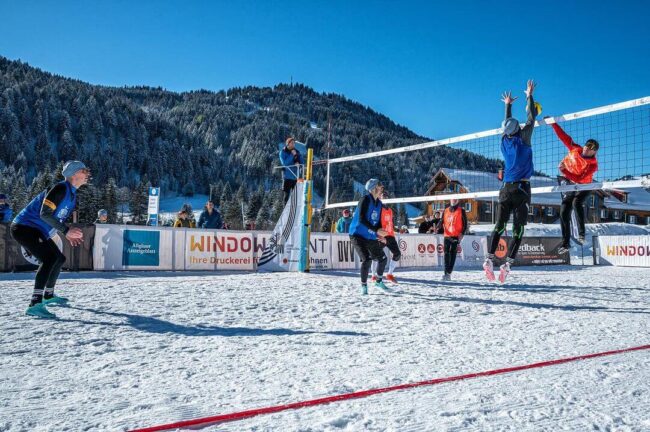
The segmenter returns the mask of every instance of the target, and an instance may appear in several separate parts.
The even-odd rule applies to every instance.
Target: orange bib
[[[395,236],[394,224],[393,219],[393,211],[389,208],[383,207],[381,213],[381,222],[382,228],[386,231],[388,236]]]
[[[462,210],[460,206],[458,206],[455,211],[451,211],[450,206],[444,210],[443,216],[444,236],[447,237],[457,237],[462,236],[463,232]]]

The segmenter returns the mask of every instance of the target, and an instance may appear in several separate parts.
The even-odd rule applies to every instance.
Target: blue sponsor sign
[[[159,266],[160,258],[160,231],[152,231],[126,230],[123,233],[123,242],[122,265],[127,266],[150,266],[155,267]]]

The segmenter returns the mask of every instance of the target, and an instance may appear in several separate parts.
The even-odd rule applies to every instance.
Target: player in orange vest
[[[384,206],[381,212],[381,221],[382,229],[388,233],[383,239],[392,256],[388,267],[388,271],[385,277],[386,280],[396,284],[398,284],[393,274],[395,268],[401,257],[400,249],[395,237],[395,229],[392,209]],[[372,280],[374,281],[376,277],[375,274],[377,265],[377,261],[373,261],[372,266],[373,275]],[[385,191],[380,199],[387,199],[387,194]]]
[[[443,281],[450,281],[456,258],[458,246],[467,229],[467,218],[465,209],[460,206],[458,199],[450,199],[450,205],[444,211],[441,220],[442,227],[444,230],[444,257],[445,265],[444,274],[442,278]]]
[[[569,151],[558,167],[560,172],[565,180],[562,184],[585,184],[593,182],[593,176],[598,169],[596,154],[599,149],[599,143],[593,139],[588,139],[583,147],[575,143],[572,139],[556,122],[552,126],[559,139],[563,142]],[[561,227],[563,243],[558,252],[562,254],[569,251],[571,232],[570,225],[572,208],[575,212],[578,226],[578,235],[577,242],[583,245],[585,234],[585,217],[583,203],[591,191],[564,192],[560,213]]]

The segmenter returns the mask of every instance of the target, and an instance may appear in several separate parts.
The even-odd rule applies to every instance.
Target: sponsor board
[[[569,256],[568,252],[564,254],[560,255],[558,251],[562,244],[562,239],[558,237],[525,237],[524,235],[516,256],[514,266],[550,265],[569,264]],[[504,263],[509,251],[510,237],[502,237],[495,253],[495,266]]]
[[[331,237],[329,233],[312,233],[310,237],[309,260],[309,268],[315,270],[330,269],[332,268],[331,257]]]
[[[349,235],[345,234],[331,234],[331,260],[333,269],[354,269],[359,267],[359,259],[356,255],[351,241]]]
[[[129,266],[158,267],[160,263],[160,232],[153,230],[123,230],[122,266],[126,267]]]
[[[301,240],[303,214],[305,210],[305,204],[303,199],[305,184],[300,181],[294,188],[286,205],[269,239],[269,244],[264,250],[258,261],[258,267],[260,270],[273,271],[297,271],[300,263],[301,250],[300,246]]]
[[[600,252],[600,260],[605,263],[617,266],[646,267],[650,267],[650,236],[599,236],[598,240]]]
[[[254,257],[255,241],[252,233],[246,233],[223,231],[207,231],[189,230],[186,234],[185,268],[189,270],[255,270]]]

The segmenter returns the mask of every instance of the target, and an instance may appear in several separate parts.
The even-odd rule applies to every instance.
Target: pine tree
[[[273,205],[271,213],[271,220],[273,224],[276,224],[279,220],[282,214],[285,205],[282,191],[276,191],[275,196],[273,200]]]
[[[24,208],[29,202],[33,198],[28,195],[28,189],[25,183],[25,176],[23,171],[21,167],[14,176],[11,185],[10,204],[15,215]]]
[[[258,190],[251,195],[250,199],[246,208],[245,217],[246,221],[254,221],[256,218],[263,203],[263,196]]]
[[[263,200],[260,208],[255,219],[256,230],[265,230],[274,228],[270,225],[269,217],[270,218],[271,205],[271,201],[267,199]]]
[[[241,203],[234,196],[232,200],[227,201],[225,209],[222,213],[224,218],[227,222],[230,228],[230,229],[239,230],[243,229],[241,207]]]
[[[130,209],[132,217],[132,224],[145,224],[147,218],[148,196],[148,192],[150,185],[146,175],[144,175],[132,195],[130,201]]]
[[[49,165],[46,165],[42,171],[34,178],[29,188],[28,194],[32,198],[40,193],[45,190],[49,190],[53,185],[54,182],[52,173],[51,173]]]
[[[232,200],[233,197],[232,190],[229,183],[225,183],[225,184],[221,192],[219,201],[220,203],[220,208],[222,208],[222,213],[226,212],[225,211],[225,208],[228,202],[228,201]]]
[[[117,187],[113,178],[109,178],[103,188],[102,193],[102,208],[108,211],[108,223],[117,223],[118,204],[117,193]]]
[[[88,184],[79,188],[77,192],[77,222],[87,224],[93,223],[96,219],[98,210],[102,207],[101,191],[92,184]]]

